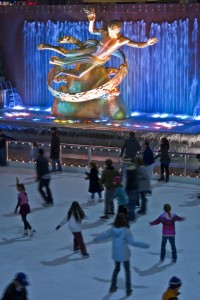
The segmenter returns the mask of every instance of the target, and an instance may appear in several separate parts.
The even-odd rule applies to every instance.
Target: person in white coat
[[[148,244],[143,242],[135,241],[131,232],[129,228],[127,219],[124,213],[118,213],[116,216],[113,227],[107,231],[102,233],[93,239],[94,242],[98,242],[106,240],[111,237],[112,241],[112,257],[115,263],[115,268],[112,275],[111,286],[109,291],[112,293],[117,290],[117,278],[120,268],[121,263],[123,263],[125,271],[126,281],[126,296],[130,296],[132,293],[131,285],[130,262],[129,263],[130,256],[130,252],[128,244],[132,246],[143,248],[149,248]]]
[[[82,220],[86,217],[84,212],[77,201],[73,201],[71,206],[65,218],[56,226],[56,230],[61,229],[59,228],[68,222],[68,226],[74,237],[74,252],[79,252],[80,249],[83,258],[87,258],[89,257],[89,253],[88,255],[85,244],[83,239],[82,232]]]
[[[138,173],[138,191],[141,198],[141,203],[140,210],[136,212],[139,214],[142,215],[146,214],[146,210],[147,202],[146,194],[150,189],[150,180],[146,169],[141,158],[140,157],[136,157],[135,162],[137,167]]]

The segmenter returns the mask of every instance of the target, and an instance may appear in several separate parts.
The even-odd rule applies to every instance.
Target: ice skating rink
[[[113,294],[109,294],[110,282],[114,264],[111,258],[111,241],[95,244],[91,241],[99,233],[106,230],[111,226],[113,219],[103,221],[99,219],[103,212],[103,203],[91,205],[87,203],[89,198],[88,189],[88,182],[84,178],[84,174],[75,172],[53,175],[50,185],[55,203],[53,207],[43,207],[41,197],[37,190],[37,183],[32,182],[35,175],[35,168],[23,168],[23,166],[0,167],[0,212],[1,216],[0,237],[0,257],[1,261],[0,284],[0,296],[5,287],[13,278],[16,272],[21,271],[27,273],[31,284],[28,288],[28,300],[120,300],[125,299],[125,288],[124,271],[122,266],[118,280],[118,290]],[[147,242],[152,246],[148,249],[131,248],[131,270],[133,294],[128,298],[136,300],[159,300],[167,287],[169,279],[173,276],[180,277],[183,283],[179,300],[196,300],[200,298],[200,200],[196,197],[200,191],[200,185],[172,182],[166,183],[159,183],[153,180],[153,191],[152,196],[148,198],[148,211],[146,215],[138,217],[137,222],[130,226],[135,239]],[[187,218],[184,222],[176,222],[176,242],[178,258],[175,264],[171,262],[171,252],[169,244],[167,244],[166,258],[163,263],[159,263],[162,225],[149,227],[149,223],[161,214],[164,203],[170,203],[174,212]],[[58,232],[54,229],[66,214],[72,201],[79,201],[88,217],[84,225],[83,235],[90,257],[84,260],[79,254],[74,254],[72,245],[73,239],[66,223]],[[15,181],[16,175],[25,185],[32,211],[28,218],[29,222],[37,231],[32,238],[23,236],[23,228],[20,216],[13,213],[17,202],[17,191],[15,187]]]

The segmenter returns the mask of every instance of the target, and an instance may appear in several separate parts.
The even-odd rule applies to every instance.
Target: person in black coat
[[[17,273],[13,281],[9,284],[5,290],[2,298],[0,299],[3,300],[28,300],[27,295],[26,286],[30,285],[29,284],[27,280],[27,276],[24,273],[20,272],[21,273]]]
[[[38,157],[36,160],[36,167],[37,177],[37,181],[39,181],[38,189],[45,202],[46,206],[47,204],[48,206],[53,204],[53,200],[51,192],[49,187],[50,179],[50,174],[49,170],[48,161],[46,157],[44,157],[44,150],[42,149],[38,149]],[[46,194],[43,189],[44,187],[46,190]]]
[[[149,142],[147,141],[146,140],[144,144],[145,148],[145,149],[143,153],[143,163],[146,168],[150,183],[150,189],[151,187],[151,181],[153,173],[153,171],[155,163],[154,153],[153,152],[149,145]],[[146,193],[151,195],[152,193],[151,189],[147,191],[148,192]]]
[[[101,202],[103,201],[102,196],[102,192],[104,189],[102,185],[100,184],[100,180],[98,175],[99,173],[98,168],[95,162],[91,161],[90,164],[90,168],[91,166],[90,172],[86,172],[84,173],[88,176],[85,178],[89,180],[89,190],[87,190],[91,193],[91,197],[88,202],[91,203],[95,202],[94,201],[95,193],[98,193],[99,198],[98,201]]]
[[[9,140],[16,140],[13,138],[8,136],[3,133],[2,129],[0,129],[0,164],[1,166],[5,166],[7,165],[6,156],[6,141]]]
[[[51,172],[62,172],[62,167],[60,161],[60,138],[56,127],[52,127],[51,130],[52,137],[51,140],[50,158],[52,161],[52,168]],[[57,171],[56,168],[56,162],[57,164]]]
[[[171,160],[171,159],[168,152],[170,147],[169,142],[167,139],[168,138],[163,137],[161,140],[160,148],[159,152],[161,152],[157,155],[156,155],[155,159],[159,157],[160,157],[161,166],[160,164],[161,175],[160,179],[157,180],[160,181],[164,181],[164,179],[167,183],[169,180],[169,167]],[[166,178],[164,178],[164,177],[164,172],[166,176]]]
[[[123,157],[124,151],[125,153],[124,158],[127,159],[131,159],[132,162],[134,162],[137,152],[141,150],[141,147],[138,141],[135,136],[135,134],[132,130],[129,134],[129,138],[125,140],[123,145],[121,149],[120,157]]]

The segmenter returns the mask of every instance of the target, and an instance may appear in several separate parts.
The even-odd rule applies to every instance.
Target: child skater
[[[162,297],[162,300],[178,300],[178,295],[180,294],[179,290],[182,284],[181,280],[178,277],[174,276],[169,280],[169,285],[167,289],[164,293]]]
[[[112,257],[115,263],[115,268],[112,275],[111,285],[110,289],[110,293],[114,293],[117,289],[117,278],[120,268],[121,263],[123,263],[125,271],[126,281],[126,297],[130,296],[132,293],[131,285],[130,262],[129,263],[130,255],[130,251],[128,247],[128,244],[132,246],[143,248],[149,248],[149,245],[145,243],[135,241],[129,228],[128,224],[127,219],[124,213],[118,213],[116,216],[113,227],[107,231],[100,234],[99,236],[95,237],[93,241],[96,242],[107,240],[108,238],[112,238]]]
[[[57,225],[56,230],[57,230],[66,223],[68,222],[68,226],[74,237],[74,252],[78,252],[80,250],[83,257],[83,258],[87,258],[89,257],[89,253],[88,255],[85,244],[83,238],[81,230],[82,230],[82,220],[86,217],[84,212],[77,201],[73,201],[75,202],[72,202],[71,206],[68,212],[66,217],[61,221],[59,225]]]
[[[19,193],[18,194],[18,202],[15,209],[15,214],[17,214],[18,210],[18,208],[20,208],[19,213],[21,216],[22,220],[24,224],[24,235],[28,235],[28,231],[29,231],[31,235],[35,232],[36,232],[31,226],[27,220],[27,214],[31,213],[30,212],[30,207],[28,201],[27,192],[26,194],[24,185],[19,183],[19,179],[17,177],[16,179],[16,186]]]
[[[118,213],[124,212],[127,217],[127,210],[128,198],[126,194],[125,190],[122,184],[122,177],[119,175],[114,177],[113,182],[115,186],[115,191],[113,197],[113,198],[117,198],[118,202]]]
[[[160,262],[164,261],[165,257],[166,247],[167,240],[169,240],[171,246],[172,254],[172,262],[176,262],[177,258],[177,252],[175,242],[175,222],[178,221],[182,221],[186,219],[184,218],[179,216],[174,213],[171,212],[171,206],[168,204],[164,204],[163,208],[164,212],[155,220],[151,222],[150,221],[150,225],[156,225],[162,223],[163,227],[162,232],[162,241],[161,245]]]
[[[89,201],[87,202],[92,203],[94,203],[95,192],[96,194],[97,192],[99,197],[98,202],[103,202],[102,196],[102,192],[104,189],[102,185],[100,184],[100,180],[98,175],[99,173],[98,168],[95,162],[91,161],[90,164],[90,172],[85,172],[86,176],[87,175],[86,179],[89,179],[89,192],[91,193],[91,197]]]

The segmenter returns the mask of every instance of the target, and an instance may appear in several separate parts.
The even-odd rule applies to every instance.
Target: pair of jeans
[[[167,179],[169,179],[169,164],[171,163],[162,163],[162,161],[160,166],[161,172],[161,177],[165,176],[164,175],[165,172],[166,178]]]
[[[24,224],[24,230],[30,229],[29,230],[32,228],[28,221],[26,219],[27,215],[21,215],[22,220]]]
[[[116,189],[106,189],[105,192],[105,206],[104,211],[105,215],[108,215],[109,213],[114,214],[114,207],[113,198],[115,190]]]
[[[169,241],[171,246],[172,254],[172,259],[175,260],[177,259],[177,252],[175,242],[175,236],[164,236],[163,234],[162,239],[161,246],[161,250],[160,259],[163,260],[164,260],[166,251],[166,245],[168,239]]]
[[[53,203],[52,195],[50,190],[49,185],[50,179],[41,179],[39,182],[38,191],[39,189],[39,191],[46,203]],[[44,187],[46,190],[46,194],[43,189]]]
[[[54,159],[52,159],[52,172],[56,172],[56,162],[57,164],[57,171],[62,171],[62,167],[60,161],[60,159],[58,158]]]
[[[147,200],[146,195],[146,191],[143,191],[139,192],[139,193],[141,197],[141,211],[145,213],[146,213],[146,206]]]
[[[138,191],[136,190],[129,190],[127,191],[128,199],[128,211],[129,219],[130,221],[134,221],[136,218],[135,213],[135,209],[136,205],[139,195]]]
[[[128,293],[131,289],[131,281],[130,277],[131,279],[130,270],[130,264],[129,259],[128,261],[124,261],[123,263],[125,271],[126,285],[126,290]],[[111,289],[116,287],[117,281],[117,277],[120,270],[121,262],[115,261],[115,268],[112,275],[111,285]]]
[[[100,200],[102,197],[102,193],[101,192],[97,192],[97,193],[99,197]],[[95,193],[91,193],[91,198],[93,201],[95,194]]]
[[[82,255],[88,254],[87,253],[87,252],[85,244],[83,240],[83,237],[81,232],[72,232],[72,233],[74,236],[74,251],[79,250],[81,251]]]

